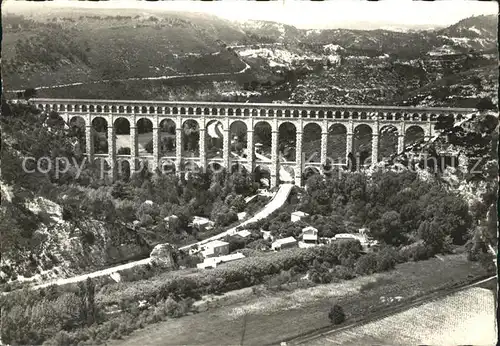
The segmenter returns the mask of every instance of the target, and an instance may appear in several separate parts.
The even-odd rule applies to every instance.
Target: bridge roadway
[[[126,161],[135,168],[137,160],[148,160],[153,170],[170,165],[178,172],[198,169],[205,170],[208,166],[231,168],[238,163],[253,172],[257,165],[270,171],[272,187],[278,185],[280,167],[287,167],[293,172],[295,184],[301,185],[302,174],[306,168],[314,168],[319,170],[332,159],[346,161],[349,154],[353,154],[353,136],[363,127],[371,133],[371,163],[378,162],[379,135],[384,129],[394,128],[398,135],[397,152],[403,152],[405,136],[409,129],[416,127],[427,141],[439,132],[434,129],[434,125],[440,115],[452,116],[457,122],[478,111],[470,108],[432,108],[383,106],[323,105],[209,102],[108,100],[70,99],[44,99],[38,98],[29,100],[35,106],[48,112],[55,111],[68,125],[78,121],[85,129],[85,152],[89,159],[104,159],[110,167],[110,173],[115,176],[119,162]],[[296,137],[296,161],[281,162],[278,151],[279,137],[279,129],[286,123],[294,125]],[[254,152],[254,131],[260,122],[267,125],[271,133],[271,162],[257,162]],[[315,127],[321,134],[321,154],[319,163],[307,162],[303,157],[303,132],[310,127]],[[230,150],[231,127],[237,123],[246,128],[247,136],[247,147],[252,155],[244,159],[233,159]],[[222,158],[207,158],[206,137],[207,127],[214,122],[221,122],[223,133]],[[344,158],[331,158],[327,157],[328,133],[335,127],[341,130],[346,137],[346,151]],[[199,154],[195,157],[187,157],[184,149],[183,136],[184,126],[189,122],[195,125],[199,132]],[[116,144],[116,121],[128,121],[130,132],[130,155],[117,155]],[[152,130],[153,153],[148,156],[140,156],[138,148],[138,121],[147,122]],[[175,153],[168,156],[160,150],[161,129],[169,124],[175,128]],[[105,154],[96,154],[94,150],[93,135],[96,130],[96,120],[105,124],[108,147]]]

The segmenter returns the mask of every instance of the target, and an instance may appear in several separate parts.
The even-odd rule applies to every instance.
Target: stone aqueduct
[[[397,152],[402,152],[404,148],[404,137],[407,130],[416,126],[422,130],[425,139],[431,138],[436,132],[434,125],[439,115],[451,115],[457,120],[475,112],[475,109],[454,108],[427,108],[384,106],[314,105],[296,104],[233,103],[211,102],[187,102],[108,100],[70,99],[38,99],[29,100],[34,106],[46,111],[56,111],[68,125],[76,116],[84,120],[85,124],[86,144],[85,153],[91,160],[97,157],[105,158],[113,172],[117,160],[127,160],[134,165],[137,159],[146,159],[151,162],[151,168],[155,169],[162,166],[165,162],[174,163],[177,172],[181,172],[186,165],[196,164],[200,168],[206,168],[208,164],[217,163],[229,169],[234,164],[242,165],[249,171],[253,171],[256,165],[263,166],[269,169],[272,187],[279,184],[279,165],[293,168],[296,184],[301,186],[302,172],[309,167],[316,167],[319,171],[327,162],[328,131],[332,126],[339,124],[345,127],[346,139],[346,158],[353,150],[353,133],[358,126],[365,125],[371,129],[372,141],[371,163],[378,161],[379,135],[382,128],[392,126],[398,130]],[[253,154],[249,157],[232,158],[230,151],[230,128],[234,122],[241,122],[246,125],[247,135],[247,149],[254,148],[254,129],[259,122],[267,123],[271,128],[271,161],[256,159],[254,150],[248,150]],[[320,162],[305,162],[302,154],[303,130],[308,124],[317,124],[321,129],[321,155]],[[278,148],[279,127],[285,123],[292,123],[296,131],[296,152],[295,161],[284,161],[279,157]],[[222,122],[223,134],[223,151],[222,158],[207,158],[205,147],[206,126],[213,121]],[[199,157],[182,157],[182,137],[183,125],[190,120],[196,122],[199,130]],[[175,155],[161,156],[159,150],[159,131],[161,122],[167,119],[175,122]],[[138,143],[137,124],[140,119],[148,119],[152,124],[153,154],[145,157],[138,157]],[[114,123],[121,118],[127,119],[130,125],[130,155],[117,155]],[[108,154],[94,154],[92,123],[97,118],[103,118],[107,124]]]

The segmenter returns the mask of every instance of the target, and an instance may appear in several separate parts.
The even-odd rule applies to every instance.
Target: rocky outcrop
[[[2,248],[2,255],[0,261],[0,282],[25,281],[43,281],[80,274],[141,258],[147,257],[151,248],[138,233],[124,225],[110,224],[101,221],[90,219],[67,220],[60,205],[42,197],[30,198],[24,205],[19,205],[15,202],[9,202],[9,198],[2,199],[2,208],[10,209],[16,212],[23,210],[31,215],[30,218],[34,220],[34,229],[30,246],[23,248]],[[9,186],[2,186],[2,191],[7,191]],[[14,199],[14,194],[10,200]]]
[[[151,261],[153,265],[161,266],[162,268],[169,269],[177,269],[178,265],[177,266],[178,251],[176,247],[170,244],[166,243],[164,244],[160,244],[156,245],[150,255]]]

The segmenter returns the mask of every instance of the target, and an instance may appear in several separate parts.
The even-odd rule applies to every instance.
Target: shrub
[[[399,255],[402,261],[416,261],[429,259],[433,255],[432,251],[421,242],[417,242],[405,247],[401,248],[399,252]]]
[[[368,253],[368,254],[361,256],[356,263],[355,268],[356,273],[362,275],[367,274],[371,274],[377,271],[377,264],[378,266],[377,255],[374,253]]]
[[[385,247],[376,253],[377,261],[377,265],[376,270],[377,272],[386,271],[393,269],[398,261],[398,254],[393,248],[389,247]]]
[[[342,307],[340,305],[334,304],[329,313],[329,318],[332,323],[336,325],[340,324],[344,322],[346,317]]]

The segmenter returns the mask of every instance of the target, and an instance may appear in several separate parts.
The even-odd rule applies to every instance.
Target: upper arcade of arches
[[[435,121],[442,115],[452,116],[457,120],[461,120],[464,116],[478,112],[472,108],[426,108],[391,106],[325,105],[246,103],[208,102],[201,102],[147,101],[107,100],[73,99],[44,99],[38,98],[29,100],[35,106],[46,111],[55,111],[63,113],[75,113],[88,115],[138,117],[150,116],[169,117],[189,117],[193,118],[225,116],[241,118],[285,118],[291,121],[298,119],[310,119],[318,122],[329,119],[339,122],[351,121],[356,122],[373,122],[377,120],[384,123],[403,122],[413,123]]]

